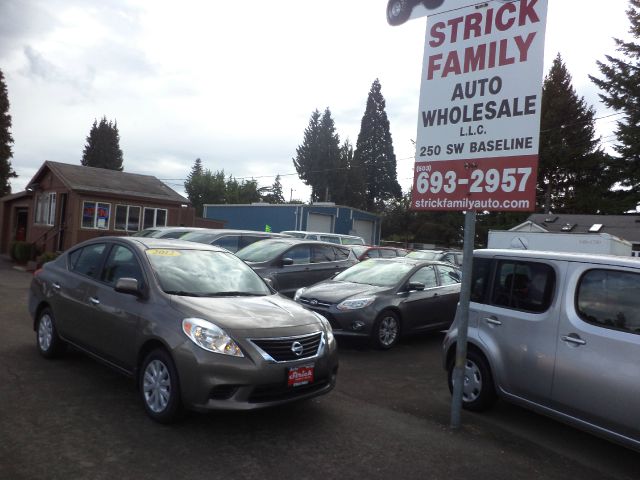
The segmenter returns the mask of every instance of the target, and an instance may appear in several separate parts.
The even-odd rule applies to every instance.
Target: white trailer
[[[538,232],[502,231],[490,230],[488,236],[488,248],[509,249],[517,249],[582,253],[605,254],[623,256],[632,256],[632,244],[627,241],[606,233],[560,233]]]

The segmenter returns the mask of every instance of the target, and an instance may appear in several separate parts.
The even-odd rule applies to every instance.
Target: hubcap
[[[50,347],[52,342],[53,334],[53,326],[51,318],[47,313],[41,317],[38,328],[38,342],[41,349],[46,352]]]
[[[379,330],[378,332],[380,343],[385,346],[388,346],[394,343],[398,333],[398,323],[394,317],[389,316],[383,318],[380,324]]]
[[[165,410],[169,402],[171,394],[171,381],[169,372],[165,364],[161,361],[156,359],[149,363],[144,371],[143,384],[143,389],[145,401],[148,407],[155,413],[159,413]]]
[[[468,402],[472,402],[480,396],[482,389],[482,378],[481,373],[478,367],[474,362],[467,360],[465,366],[464,372],[463,395],[463,401]]]

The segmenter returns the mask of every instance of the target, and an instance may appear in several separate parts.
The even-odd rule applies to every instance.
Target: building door
[[[373,245],[374,235],[373,236],[374,228],[374,222],[366,220],[353,220],[353,234],[362,237],[367,245]]]
[[[16,208],[15,213],[15,241],[26,241],[27,237],[28,217],[28,208],[24,207]]]
[[[333,216],[329,215],[313,213],[308,213],[307,229],[305,230],[312,232],[320,232],[333,233]]]

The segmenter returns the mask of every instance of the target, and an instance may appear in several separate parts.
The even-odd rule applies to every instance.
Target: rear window
[[[587,271],[582,277],[578,284],[576,299],[576,309],[581,319],[589,323],[607,328],[640,334],[640,274],[629,272],[599,269]]]

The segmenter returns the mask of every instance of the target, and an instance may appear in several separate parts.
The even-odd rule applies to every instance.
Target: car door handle
[[[52,286],[54,289],[59,290],[61,287],[62,286],[58,283],[53,283]]]
[[[96,305],[100,304],[100,303],[99,299],[94,297],[90,297],[90,299],[89,299],[92,304]]]
[[[485,320],[488,324],[498,326],[502,325],[502,322],[497,319],[493,317],[486,317]]]
[[[566,335],[561,337],[562,341],[568,342],[578,346],[582,345],[586,345],[586,341],[582,339],[578,336],[568,335]]]

